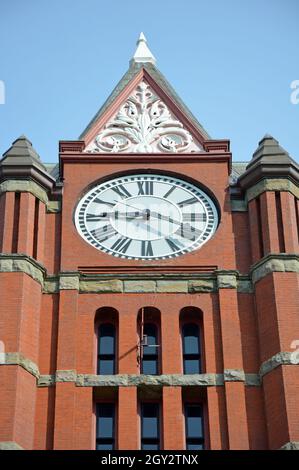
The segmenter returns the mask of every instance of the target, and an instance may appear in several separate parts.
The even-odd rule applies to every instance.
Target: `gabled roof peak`
[[[147,41],[143,32],[141,32],[137,41],[137,48],[133,57],[130,61],[130,66],[131,66],[137,63],[150,63],[155,64],[156,60],[154,56],[150,50],[147,44]]]

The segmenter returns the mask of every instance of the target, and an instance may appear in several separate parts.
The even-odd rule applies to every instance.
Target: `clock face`
[[[216,207],[208,195],[195,186],[183,180],[156,174],[135,174],[110,180],[96,186],[87,193],[80,201],[75,212],[75,225],[82,238],[94,247],[107,253],[121,258],[154,260],[172,258],[196,250],[212,237],[217,228],[218,222],[218,215]]]

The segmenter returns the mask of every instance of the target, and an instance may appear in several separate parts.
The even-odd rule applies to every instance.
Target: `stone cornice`
[[[299,450],[299,441],[292,441],[288,442],[282,446],[279,450]]]
[[[49,200],[48,191],[34,181],[30,180],[15,180],[11,179],[9,180],[5,180],[0,183],[0,194],[7,192],[26,192],[30,193],[37,198],[46,205],[47,212],[52,213],[61,212],[61,201],[57,200]]]
[[[263,193],[267,191],[272,191],[287,192],[291,193],[294,197],[299,198],[299,183],[297,184],[292,180],[286,177],[284,178],[269,178],[266,177],[261,180],[252,186],[247,188],[245,191],[245,199],[237,199],[231,198],[230,202],[231,204],[231,212],[248,212],[248,203],[259,196]],[[240,195],[242,195],[241,189],[239,189]]]
[[[292,272],[299,273],[299,254],[286,254],[283,253],[279,254],[270,254],[266,256],[252,266],[250,272],[253,285],[270,273],[277,272]]]
[[[296,350],[292,352],[280,352],[276,354],[269,359],[263,362],[260,368],[259,373],[260,377],[263,377],[270,372],[278,367],[282,365],[299,365],[299,354]]]
[[[279,366],[292,366],[299,365],[299,354],[295,351],[292,352],[280,352],[263,362],[258,373],[246,373],[241,369],[225,369],[223,373],[185,374],[165,374],[153,376],[152,375],[134,374],[101,375],[89,374],[77,374],[76,370],[57,370],[54,374],[50,375],[40,374],[37,364],[24,356],[23,354],[15,352],[1,353],[0,358],[0,366],[9,365],[17,365],[21,367],[37,379],[37,386],[42,387],[54,386],[57,382],[71,382],[80,387],[122,386],[142,386],[146,385],[157,386],[223,386],[225,382],[242,382],[247,386],[261,386],[263,377],[270,373]]]
[[[230,200],[231,206],[231,211],[234,212],[247,212],[248,210],[248,208],[247,201],[242,199],[232,199]]]
[[[19,444],[14,441],[0,441],[0,450],[24,450]]]
[[[257,183],[250,187],[246,191],[246,199],[248,202],[253,199],[257,197],[261,194],[266,191],[285,191],[289,192],[295,196],[295,197],[299,198],[299,186],[292,181],[291,179],[287,178],[282,178],[276,177],[278,178],[265,178],[261,180]]]
[[[232,270],[215,270],[210,273],[185,273],[122,273],[109,274],[105,273],[92,274],[83,274],[77,271],[73,272],[61,272],[57,275],[47,275],[45,267],[31,257],[24,254],[9,254],[1,253],[0,258],[0,272],[22,272],[27,274],[40,284],[44,294],[57,293],[61,290],[76,290],[80,293],[144,293],[148,292],[159,293],[206,293],[217,292],[221,289],[237,289],[237,293],[252,293],[254,289],[254,284],[271,272],[292,272],[299,273],[299,254],[269,254],[252,266],[248,275],[240,275],[238,271]]]
[[[46,268],[38,262],[33,258],[25,254],[12,254],[0,253],[0,273],[7,272],[22,272],[27,274],[36,281],[43,287],[46,274]]]

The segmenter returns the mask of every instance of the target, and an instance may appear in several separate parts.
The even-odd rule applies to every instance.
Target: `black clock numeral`
[[[109,224],[106,225],[90,231],[92,232],[89,232],[100,242],[102,242],[117,234],[118,232]]]
[[[178,203],[178,205],[179,207],[183,207],[189,205],[194,204],[198,202],[197,198],[193,197],[194,198],[190,198],[182,201]]]
[[[163,197],[163,198],[167,198],[176,188],[176,186],[172,186],[165,194]]]
[[[154,256],[153,254],[153,250],[151,241],[142,241],[141,244],[141,256]]]
[[[105,201],[97,197],[98,198],[96,198],[92,201],[99,204],[103,204],[108,205],[112,207],[116,206],[115,205],[115,203],[113,202]]]
[[[178,246],[172,238],[165,238],[165,240],[168,244],[169,246],[172,250],[174,252],[178,251],[180,249],[179,244]]]
[[[92,221],[90,222],[102,221],[109,218],[109,214],[106,212],[104,212],[99,214],[95,214],[87,213],[86,216],[86,221],[88,222]]]
[[[132,196],[128,190],[122,185],[118,185],[118,186],[111,188],[114,192],[116,192],[123,200],[123,198],[127,198]]]
[[[130,245],[132,241],[132,240],[126,237],[121,237],[111,246],[111,250],[115,250],[122,253],[126,253],[126,252]]]
[[[179,235],[183,238],[193,241],[195,241],[202,233],[202,231],[187,223],[183,224],[184,223],[181,223],[179,228],[175,233]]]
[[[201,221],[205,222],[207,219],[207,215],[204,213],[183,213],[183,221],[185,222],[189,221],[193,222],[197,221]]]
[[[137,181],[138,189],[139,190],[138,195],[153,195],[154,187],[154,182],[152,181]]]

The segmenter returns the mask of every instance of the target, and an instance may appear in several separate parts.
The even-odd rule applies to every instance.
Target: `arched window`
[[[102,323],[98,329],[98,374],[103,375],[108,375],[115,374],[115,326],[110,323]]]
[[[143,350],[141,366],[141,373],[144,374],[156,375],[159,373],[158,358],[158,335],[157,326],[152,323],[145,323],[143,331],[143,347],[142,345]]]
[[[201,373],[201,364],[200,343],[199,326],[195,323],[185,323],[182,328],[183,346],[183,358],[184,374],[196,374]]]

